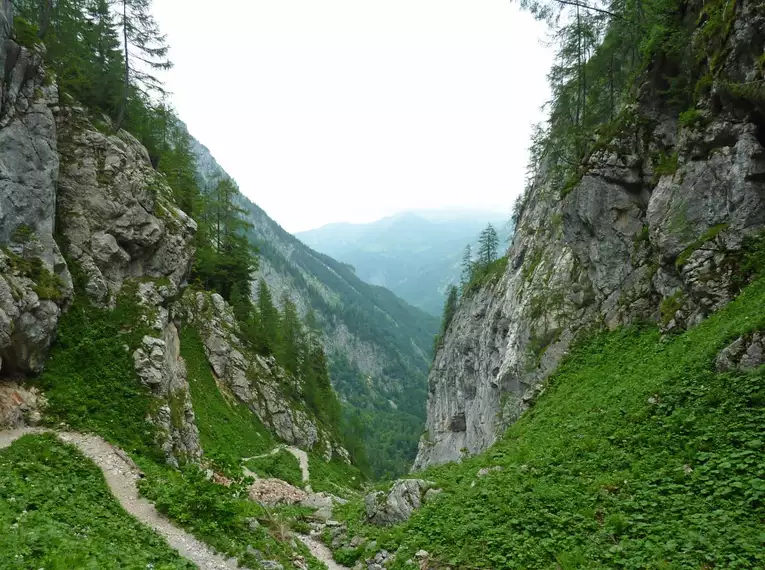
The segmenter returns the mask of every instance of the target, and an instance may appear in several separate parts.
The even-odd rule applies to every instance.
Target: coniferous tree
[[[299,371],[303,352],[303,335],[302,326],[299,320],[296,306],[289,296],[285,293],[281,298],[282,312],[279,330],[280,333],[278,345],[279,349],[277,357],[285,368],[294,374]]]
[[[480,263],[486,266],[493,262],[497,257],[499,242],[498,236],[496,231],[492,224],[488,224],[487,228],[482,231],[479,238],[479,247],[478,254]]]
[[[273,298],[266,282],[260,278],[258,285],[258,295],[257,304],[260,327],[263,343],[269,353],[273,353],[276,348],[277,339],[279,334],[279,314],[273,302]]]
[[[462,264],[462,270],[460,282],[462,288],[464,288],[470,281],[473,270],[472,248],[470,244],[467,244],[463,253]]]
[[[150,11],[152,0],[118,0],[118,25],[122,32],[122,44],[124,64],[123,79],[123,90],[117,117],[114,127],[115,131],[120,129],[125,118],[132,87],[147,95],[153,92],[164,92],[161,81],[151,72],[169,69],[172,65],[167,57],[168,49],[165,36],[161,33],[157,24]]]

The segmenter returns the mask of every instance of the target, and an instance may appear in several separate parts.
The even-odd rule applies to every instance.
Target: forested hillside
[[[357,276],[352,267],[311,249],[283,229],[252,201],[243,196],[238,201],[249,224],[248,235],[258,250],[259,265],[254,277],[267,283],[277,304],[281,304],[286,295],[295,304],[300,315],[310,317],[323,332],[322,341],[329,358],[332,383],[346,405],[345,420],[351,431],[363,433],[370,467],[377,476],[394,476],[407,471],[416,452],[417,440],[424,424],[426,392],[425,381],[438,322],[436,318],[404,302],[387,289],[366,283]],[[219,180],[229,178],[204,146],[195,141],[194,148],[201,185],[214,188]],[[254,282],[253,295],[257,298],[260,287]]]
[[[439,315],[447,295],[448,287],[459,282],[463,252],[466,245],[475,245],[478,234],[490,222],[501,230],[503,241],[510,237],[509,216],[498,213],[475,211],[434,211],[405,212],[367,224],[332,224],[316,229],[298,233],[297,237],[314,249],[351,265],[359,277],[368,283],[385,287],[406,301],[433,315]]]

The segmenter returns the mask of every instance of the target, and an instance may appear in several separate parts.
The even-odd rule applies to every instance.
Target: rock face
[[[198,461],[202,454],[198,430],[187,379],[185,362],[180,355],[180,340],[177,328],[171,320],[168,305],[179,294],[172,283],[158,285],[153,281],[144,281],[138,285],[136,297],[139,304],[145,311],[144,316],[152,332],[143,337],[141,345],[133,353],[134,366],[140,379],[160,401],[157,411],[152,419],[157,429],[160,439],[159,444],[168,463],[175,466],[181,461]]]
[[[395,482],[391,490],[387,493],[380,491],[368,494],[365,498],[366,517],[369,522],[378,525],[387,525],[396,524],[408,520],[414,511],[420,508],[424,502],[425,494],[433,488],[433,483],[419,479],[403,479]]]
[[[250,351],[240,339],[241,335],[232,309],[220,295],[188,290],[182,300],[175,308],[178,318],[199,330],[211,369],[217,381],[248,406],[268,429],[285,442],[310,450],[317,450],[329,461],[335,454],[348,462],[348,452],[334,442],[327,432],[318,425],[304,408],[301,401],[289,398],[286,393],[287,389],[298,395],[302,394],[302,385],[299,379],[288,375],[271,357],[265,358]]]
[[[65,106],[58,115],[59,146],[64,157],[59,178],[58,210],[61,223],[60,230],[68,244],[66,253],[80,268],[84,275],[86,292],[94,303],[105,306],[112,305],[126,278],[166,278],[177,288],[184,284],[193,258],[193,237],[197,224],[171,202],[169,189],[161,175],[153,169],[146,149],[131,135],[123,130],[109,136],[94,128],[81,109]]]
[[[584,164],[582,179],[565,192],[562,183],[543,173],[527,195],[508,256],[507,269],[498,281],[463,299],[436,357],[429,378],[428,420],[413,469],[455,460],[486,449],[532,402],[575,338],[594,327],[610,328],[639,321],[654,321],[669,329],[692,325],[733,298],[745,277],[739,270],[746,243],[765,229],[765,114],[761,104],[729,97],[721,87],[700,105],[702,120],[680,125],[676,113],[664,108],[649,82],[641,87],[637,103],[622,111],[620,135],[601,143]],[[762,77],[751,46],[763,47],[765,16],[761,4],[747,2],[737,5],[736,33],[730,36],[725,65],[729,82],[748,82]]]
[[[0,215],[0,258],[0,377],[40,372],[54,337],[61,309],[68,303],[72,293],[71,278],[53,236],[56,213],[56,186],[59,166],[54,115],[58,101],[57,87],[47,78],[42,64],[43,46],[21,47],[13,40],[12,27],[13,16],[11,4],[7,1],[0,4],[0,66],[5,72],[0,78]]]

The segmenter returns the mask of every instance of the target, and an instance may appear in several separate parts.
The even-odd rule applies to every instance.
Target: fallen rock
[[[249,489],[249,495],[250,499],[259,503],[270,506],[281,504],[295,505],[299,503],[307,498],[307,494],[302,490],[278,479],[259,479],[252,484]]]
[[[366,516],[369,522],[378,525],[389,525],[399,523],[409,519],[412,513],[422,506],[425,492],[433,487],[434,483],[419,479],[403,479],[395,482],[393,486],[387,495],[381,491],[371,493],[365,497]]]
[[[502,467],[500,466],[496,466],[488,468],[483,468],[478,471],[477,476],[480,478],[484,477],[490,474],[490,473],[502,471]]]
[[[757,331],[757,332],[740,337],[721,351],[716,360],[716,369],[720,372],[725,372],[735,370],[745,371],[753,369],[765,364],[765,332]]]

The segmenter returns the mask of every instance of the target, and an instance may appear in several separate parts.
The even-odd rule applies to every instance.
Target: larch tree
[[[120,129],[124,120],[132,87],[145,96],[153,92],[164,92],[162,82],[153,74],[157,71],[170,69],[172,65],[168,58],[168,47],[165,36],[160,31],[157,23],[150,11],[151,7],[151,0],[117,0],[118,14],[117,23],[122,32],[123,56],[124,60],[123,91],[116,121],[114,125],[115,132]]]

